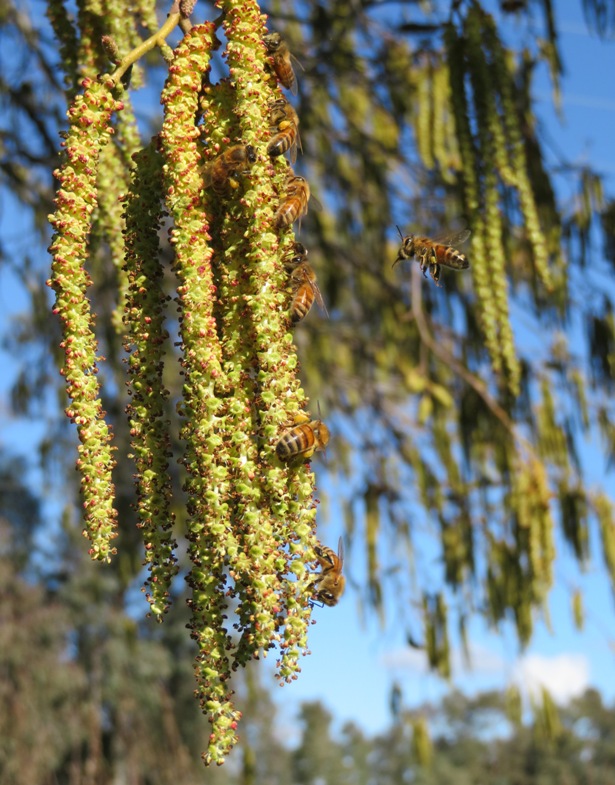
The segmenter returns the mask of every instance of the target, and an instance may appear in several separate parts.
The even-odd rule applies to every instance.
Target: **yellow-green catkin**
[[[423,619],[424,623],[426,652],[429,664],[433,668],[444,678],[449,679],[451,674],[450,651],[448,632],[448,617],[446,604],[442,593],[434,595],[423,594]]]
[[[61,318],[65,356],[64,374],[70,402],[66,411],[71,420],[76,423],[80,442],[77,466],[81,476],[86,534],[91,542],[90,554],[96,559],[108,561],[115,550],[110,543],[116,535],[116,512],[113,507],[115,493],[111,475],[113,466],[110,428],[105,421],[97,375],[97,343],[94,333],[94,320],[86,293],[91,281],[85,269],[92,214],[97,206],[97,169],[101,149],[108,143],[112,132],[111,117],[124,106],[114,96],[113,82],[84,79],[84,94],[78,96],[68,113],[69,127],[65,143],[65,161],[55,174],[59,184],[56,200],[56,212],[49,219],[55,230],[50,250],[53,256],[51,279],[47,282],[56,293],[54,311]]]
[[[64,73],[64,82],[67,96],[70,100],[76,95],[79,89],[79,77],[78,42],[77,29],[67,10],[64,0],[47,0],[46,13],[52,26],[53,32],[59,43],[59,51]]]
[[[514,178],[514,183],[519,195],[519,201],[528,237],[532,247],[536,271],[546,290],[550,292],[553,284],[549,264],[549,257],[547,244],[540,222],[537,207],[528,172],[528,164],[514,94],[514,80],[508,65],[504,48],[499,38],[493,18],[487,14],[483,14],[481,27],[485,45],[490,52],[494,85],[500,100],[502,116]]]
[[[116,272],[117,282],[117,293],[116,306],[112,315],[112,322],[117,334],[122,335],[123,316],[128,284],[126,274],[123,268],[124,256],[124,221],[122,213],[122,199],[128,188],[132,156],[141,148],[141,142],[128,92],[123,93],[123,111],[116,119],[114,136],[110,144],[102,150],[99,163],[97,185],[99,196],[97,210],[93,220],[94,250],[97,244],[106,244]],[[107,275],[106,269],[102,272]]]
[[[503,119],[500,114],[499,95],[495,81],[491,58],[493,54],[485,45],[485,29],[492,18],[476,5],[471,7],[466,18],[465,31],[468,43],[469,71],[473,86],[474,100],[477,112],[478,131],[488,143],[489,149],[485,167],[486,171],[492,170],[498,173],[504,183],[511,185],[516,184],[516,174],[512,168]]]
[[[519,459],[513,478],[510,500],[511,506],[515,513],[517,525],[517,544],[524,563],[527,563],[527,581],[521,589],[527,593],[532,603],[543,603],[553,581],[553,562],[555,558],[554,527],[550,507],[550,492],[547,475],[544,464],[536,458],[530,459]]]
[[[562,732],[562,726],[557,707],[549,691],[542,685],[540,693],[541,700],[539,704],[534,700],[534,730],[537,736],[542,740],[550,744],[553,743]]]
[[[172,487],[168,467],[171,441],[165,407],[169,394],[162,381],[165,354],[168,348],[168,334],[164,325],[166,297],[163,286],[164,270],[161,263],[158,231],[162,220],[162,159],[155,138],[134,159],[131,188],[124,201],[125,235],[125,274],[128,285],[125,318],[131,402],[127,408],[134,462],[136,466],[137,510],[145,547],[145,563],[149,569],[146,596],[155,617],[160,622],[168,607],[170,583],[178,571],[174,550],[176,545],[172,532],[174,516],[171,510]]]
[[[268,121],[268,106],[273,97],[273,88],[265,71],[263,37],[265,30],[263,21],[246,7],[244,15],[232,6],[225,6],[224,24],[228,45],[226,55],[231,79],[210,89],[204,97],[204,128],[209,147],[224,132],[217,154],[237,143],[253,145],[259,157],[248,173],[238,176],[238,188],[229,188],[223,197],[210,196],[217,203],[215,278],[221,304],[219,320],[223,366],[234,398],[225,420],[226,438],[229,442],[227,467],[233,490],[231,524],[238,541],[238,557],[229,561],[238,601],[235,626],[240,636],[233,667],[244,665],[252,658],[265,654],[274,641],[279,640],[281,576],[285,571],[285,559],[275,539],[267,495],[263,493],[259,444],[260,365],[253,314],[261,295],[262,277],[275,289],[271,253],[255,244],[267,231],[267,223],[263,221],[261,202],[271,206],[276,201],[264,148]],[[270,350],[274,351],[275,341],[270,334]]]
[[[365,529],[367,552],[368,581],[370,590],[370,598],[372,603],[378,610],[382,618],[383,611],[382,602],[382,589],[380,579],[380,570],[378,558],[378,543],[381,530],[381,522],[379,502],[379,494],[376,488],[370,484],[364,493],[365,505]]]
[[[158,29],[158,22],[156,14],[156,0],[137,0],[134,4],[135,10],[138,14],[144,27],[145,27],[151,35]]]
[[[433,757],[433,745],[430,737],[428,725],[424,716],[414,717],[411,724],[412,728],[412,750],[413,756],[419,765],[425,767],[430,767]]]
[[[592,503],[596,517],[597,517],[601,533],[603,556],[611,581],[612,586],[615,588],[615,509],[609,497],[602,493],[594,496]]]
[[[413,69],[415,76],[416,108],[414,114],[414,126],[418,152],[424,166],[428,169],[434,168],[433,144],[434,138],[434,109],[432,87],[433,68],[430,55],[425,55],[422,62]]]
[[[250,187],[250,175],[237,176],[239,187],[221,195],[206,190],[204,194],[205,203],[211,214],[212,280],[216,295],[214,307],[220,345],[220,358],[226,386],[232,395],[222,417],[218,417],[216,431],[224,447],[217,451],[215,471],[217,477],[232,489],[228,501],[229,530],[226,535],[226,559],[237,603],[233,625],[240,640],[233,654],[232,668],[245,663],[263,649],[267,649],[271,639],[271,625],[258,626],[262,635],[254,635],[254,620],[259,611],[261,559],[268,543],[258,540],[249,524],[262,503],[258,478],[258,444],[255,438],[253,403],[256,392],[256,363],[252,352],[246,318],[245,281],[249,276],[249,269],[244,256],[244,235],[251,220],[241,204],[240,194]],[[203,119],[200,129],[205,145],[203,151],[206,161],[211,161],[224,154],[227,148],[241,142],[241,132],[233,112],[236,101],[236,90],[228,78],[212,87],[206,82],[200,98],[200,109]]]
[[[521,693],[518,686],[514,684],[510,684],[506,690],[505,697],[505,707],[506,715],[509,720],[515,727],[520,728],[522,724],[523,709]]]
[[[471,270],[475,289],[480,305],[480,321],[485,338],[485,344],[490,357],[493,368],[496,373],[503,373],[504,369],[499,338],[499,317],[495,298],[492,295],[492,284],[489,265],[489,250],[486,240],[487,228],[485,219],[477,215],[472,221],[473,232],[471,238],[470,246]]]
[[[522,568],[523,562],[527,560],[527,547],[523,539],[523,532],[517,527],[515,544],[488,534],[488,550],[487,554],[488,564],[485,589],[490,619],[495,625],[506,617],[509,611],[513,612],[519,641],[524,645],[530,640],[533,629],[532,611],[535,601],[535,587],[530,572]]]
[[[553,399],[551,379],[546,376],[541,380],[540,389],[542,400],[540,405],[537,409],[536,419],[538,436],[538,446],[541,456],[551,461],[560,468],[565,469],[569,468],[569,457],[565,431],[557,422],[557,402]]]
[[[77,7],[76,23],[80,34],[79,39],[77,58],[81,75],[94,80],[98,74],[109,71],[108,47],[103,46],[102,37],[107,31],[105,27],[103,0],[84,0]],[[125,18],[121,10],[119,13]]]
[[[192,28],[177,48],[162,95],[164,121],[160,136],[164,158],[163,177],[168,212],[173,221],[170,238],[175,254],[174,268],[179,281],[178,298],[181,308],[180,330],[184,379],[182,410],[186,418],[181,434],[186,443],[184,462],[187,472],[189,554],[193,564],[188,580],[193,592],[189,603],[192,609],[191,634],[198,647],[195,669],[201,705],[212,726],[207,756],[212,762],[221,763],[236,740],[236,726],[240,715],[231,702],[231,664],[227,651],[233,648],[232,638],[224,623],[228,602],[225,598],[225,554],[230,525],[229,518],[230,486],[227,478],[216,473],[216,454],[223,446],[216,426],[226,409],[224,376],[221,365],[221,353],[213,305],[216,294],[212,273],[209,221],[204,209],[200,154],[197,143],[200,134],[196,126],[202,80],[209,66],[215,32],[213,24],[207,23]]]
[[[313,556],[314,537],[313,476],[301,462],[296,466],[281,466],[274,449],[284,430],[293,424],[293,416],[301,406],[304,396],[297,377],[298,363],[289,328],[287,278],[282,258],[293,238],[292,229],[283,229],[279,234],[273,227],[274,210],[289,169],[282,157],[272,163],[265,151],[269,133],[269,103],[280,95],[274,81],[264,64],[262,36],[266,31],[257,2],[225,1],[219,4],[225,12],[224,24],[228,42],[227,59],[237,101],[235,111],[243,143],[252,144],[259,153],[251,174],[258,186],[245,190],[240,199],[242,214],[251,219],[236,245],[226,243],[225,263],[229,269],[239,266],[239,292],[244,303],[240,321],[230,325],[233,330],[242,325],[246,336],[242,350],[248,352],[252,362],[243,372],[256,374],[251,413],[254,431],[260,448],[256,478],[249,460],[239,464],[240,478],[244,486],[260,493],[260,505],[255,495],[242,511],[241,532],[255,548],[259,548],[259,625],[253,630],[254,644],[265,645],[268,631],[279,640],[281,656],[278,666],[279,677],[288,680],[296,677],[299,655],[307,650],[307,632],[310,616],[308,601],[311,578],[305,566]],[[280,582],[278,577],[286,569],[295,579]],[[222,227],[232,237],[228,224]]]
[[[128,170],[116,145],[112,141],[101,153],[97,184],[99,195],[98,209],[93,224],[97,242],[94,247],[103,243],[107,244],[116,273],[118,294],[116,307],[112,316],[113,325],[119,335],[122,331],[122,319],[127,289],[127,280],[123,268],[125,250],[124,245],[124,225],[121,199],[128,188]]]
[[[585,623],[585,616],[583,604],[583,595],[579,590],[575,590],[572,595],[572,611],[574,623],[577,630],[582,631]]]
[[[478,299],[480,321],[485,338],[485,342],[495,372],[503,371],[499,342],[499,326],[497,310],[492,291],[491,279],[488,263],[488,253],[486,241],[486,225],[481,209],[482,196],[478,160],[473,136],[469,121],[469,108],[465,80],[466,69],[464,40],[457,33],[453,24],[446,26],[444,39],[450,80],[451,99],[458,139],[464,194],[465,208],[473,230],[470,249],[471,269],[475,291]]]
[[[498,173],[505,180],[512,181],[503,130],[498,113],[491,71],[483,46],[482,11],[474,6],[466,18],[465,33],[467,40],[467,54],[473,94],[482,164],[484,235],[489,284],[495,307],[494,311],[497,333],[496,345],[500,356],[497,363],[506,373],[507,386],[514,396],[519,392],[520,368],[516,353],[510,321],[508,299],[508,284],[505,268],[505,253],[502,241],[502,227]]]
[[[103,0],[101,7],[101,23],[104,33],[112,39],[121,57],[126,55],[141,43],[141,39],[136,23],[138,19],[135,8],[132,14],[127,15],[124,0]],[[137,88],[141,86],[143,81],[141,67],[136,63],[131,70],[130,81],[131,88]]]
[[[457,141],[454,117],[451,107],[450,74],[446,61],[440,60],[433,71],[432,86],[434,109],[433,142],[433,153],[443,178],[448,183],[454,183],[457,171],[461,169],[461,163]]]

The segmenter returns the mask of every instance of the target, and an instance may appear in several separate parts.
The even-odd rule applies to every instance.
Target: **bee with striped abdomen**
[[[293,173],[288,176],[283,197],[277,210],[274,219],[274,225],[276,229],[281,229],[288,226],[305,215],[308,209],[308,202],[310,198],[310,188],[306,179]]]
[[[297,157],[297,146],[301,150],[301,145],[298,128],[299,120],[297,113],[289,102],[283,97],[273,103],[270,118],[270,130],[274,134],[267,147],[268,156],[274,157],[282,155],[290,150],[290,160],[293,165]]]
[[[291,59],[292,56],[288,47],[280,34],[275,31],[264,36],[263,41],[268,53],[272,57],[273,65],[273,69],[279,81],[285,88],[290,90],[293,95],[297,95],[297,82]]]
[[[307,460],[318,450],[324,450],[329,441],[329,431],[326,425],[320,420],[310,420],[308,415],[303,413],[295,415],[295,426],[283,433],[276,446],[276,452],[279,459],[285,462],[289,462],[299,458]]]
[[[331,549],[320,544],[314,549],[322,571],[316,574],[313,583],[313,598],[331,607],[337,604],[345,589],[345,578],[342,573],[344,559],[343,542],[340,536],[338,543],[338,549],[337,554]]]
[[[202,168],[204,188],[211,187],[217,194],[223,194],[229,186],[235,189],[239,187],[239,183],[234,179],[234,175],[248,172],[251,166],[256,160],[256,152],[252,145],[237,144],[227,148],[218,156],[205,164]]]
[[[470,234],[470,230],[466,229],[457,233],[440,235],[433,239],[425,236],[410,234],[404,237],[397,226],[402,242],[394,265],[403,260],[415,257],[419,263],[425,277],[428,269],[433,280],[438,283],[440,276],[440,267],[442,266],[457,270],[467,269],[470,265],[466,256],[454,247],[466,241]]]
[[[316,281],[316,275],[311,265],[306,261],[297,264],[292,272],[290,278],[293,291],[293,298],[290,309],[291,321],[295,324],[302,320],[309,313],[315,300],[326,315],[327,313],[323,298]]]

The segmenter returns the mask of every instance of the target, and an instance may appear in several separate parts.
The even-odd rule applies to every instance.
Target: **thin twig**
[[[178,11],[169,14],[164,24],[151,36],[136,47],[121,60],[119,65],[115,71],[111,74],[111,78],[117,86],[123,76],[130,67],[147,52],[158,46],[162,49],[165,45],[165,39],[180,22],[183,18],[180,12]],[[174,8],[178,5],[175,2]]]
[[[490,410],[500,421],[516,442],[526,450],[530,455],[534,457],[534,450],[530,442],[520,434],[508,414],[491,395],[483,381],[478,378],[461,363],[455,357],[452,353],[434,339],[429,329],[422,307],[420,268],[416,265],[412,265],[411,311],[419,332],[422,341],[433,354],[450,367],[452,371],[462,378],[481,398]]]

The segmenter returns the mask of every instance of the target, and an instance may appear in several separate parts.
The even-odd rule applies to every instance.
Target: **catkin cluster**
[[[492,17],[474,4],[468,11],[461,34],[452,24],[448,26],[445,35],[446,56],[450,83],[450,99],[459,147],[466,213],[473,230],[471,245],[472,272],[485,342],[495,371],[502,375],[512,395],[519,393],[521,372],[510,324],[509,299],[502,213],[506,203],[515,203],[522,220],[536,276],[546,291],[554,289],[549,259],[549,247],[540,220],[521,125],[521,120],[515,100],[515,78],[508,54],[499,37]]]
[[[279,35],[268,33],[256,2],[227,1],[217,22],[192,27],[174,51],[162,97],[164,116],[161,132],[140,150],[132,116],[118,98],[133,62],[117,55],[118,69],[109,77],[85,80],[69,115],[65,165],[56,173],[60,183],[54,225],[52,285],[65,334],[65,373],[71,403],[67,411],[78,427],[86,528],[94,557],[106,561],[113,555],[112,538],[116,536],[111,435],[102,410],[97,373],[96,339],[86,291],[90,281],[84,266],[98,245],[92,227],[108,242],[118,273],[119,293],[115,327],[122,330],[128,356],[129,416],[139,521],[148,569],[147,596],[152,614],[160,621],[168,609],[172,582],[178,571],[174,533],[174,499],[168,464],[172,445],[163,372],[172,353],[165,324],[168,305],[160,244],[160,228],[167,225],[176,278],[182,391],[177,406],[181,418],[190,568],[191,635],[199,647],[195,667],[200,702],[213,727],[204,761],[222,763],[235,741],[239,713],[232,703],[232,671],[276,647],[279,651],[278,674],[283,681],[297,678],[299,656],[305,652],[313,595],[331,606],[344,586],[329,594],[321,579],[337,557],[317,544],[315,533],[314,479],[305,461],[329,440],[325,424],[305,414],[306,397],[300,385],[292,329],[320,296],[305,248],[293,239],[292,224],[306,213],[310,194],[308,182],[294,174],[283,153],[295,162],[299,120],[279,87],[296,90],[290,55]],[[210,61],[224,31],[226,74],[214,82]],[[109,56],[126,49],[120,35],[120,46],[110,38],[105,45]],[[309,568],[316,556],[323,569],[320,583]],[[179,12],[167,20],[164,33],[183,18]],[[131,155],[130,178],[120,155]],[[162,46],[162,32],[151,39]]]

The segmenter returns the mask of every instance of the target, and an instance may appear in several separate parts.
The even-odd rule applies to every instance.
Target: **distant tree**
[[[368,785],[372,780],[370,768],[371,764],[370,758],[372,743],[365,735],[358,726],[351,722],[342,727],[339,741],[340,751],[339,759],[340,765],[339,781],[340,785]]]
[[[298,785],[320,785],[320,783],[335,783],[340,781],[343,769],[343,761],[340,748],[331,735],[331,725],[332,717],[329,711],[319,702],[307,702],[302,704],[299,714],[299,719],[301,727],[301,739],[297,748],[293,751],[292,758],[293,781]]]

